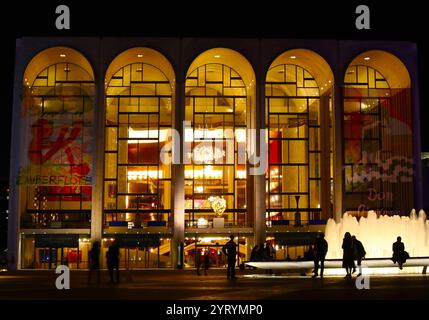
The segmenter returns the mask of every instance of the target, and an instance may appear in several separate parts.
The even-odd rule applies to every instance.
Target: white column
[[[20,187],[17,183],[21,161],[21,155],[25,155],[24,149],[25,145],[21,142],[26,140],[21,136],[26,132],[21,121],[21,111],[22,105],[20,96],[23,92],[23,87],[22,80],[24,69],[21,52],[21,40],[17,40],[16,45],[16,65],[14,83],[14,87],[12,121],[11,145],[10,164],[9,198],[8,219],[8,237],[7,241],[8,253],[8,266],[9,270],[16,270],[20,268],[21,263],[19,231],[20,225],[20,214],[21,210],[20,197]]]
[[[333,115],[334,119],[333,128],[334,144],[333,148],[334,168],[334,219],[338,222],[341,218],[344,211],[344,204],[343,200],[344,196],[344,169],[343,165],[344,153],[343,121],[343,114],[342,91],[340,84],[335,84],[334,88],[333,105]]]
[[[91,239],[94,240],[101,241],[102,237],[103,205],[104,175],[105,123],[105,81],[101,58],[97,65],[97,70],[95,70],[95,77],[94,116],[94,124],[93,137],[94,141],[93,176],[94,177],[92,189],[92,200],[91,223]]]
[[[265,174],[253,176],[253,181],[254,183],[252,192],[254,197],[254,205],[253,209],[254,219],[254,234],[255,244],[260,244],[266,241],[266,216],[265,193]],[[261,153],[261,145],[260,135],[263,134],[260,130],[265,128],[265,106],[264,91],[265,79],[263,78],[256,82],[256,99],[255,112],[253,112],[253,118],[251,124],[251,128],[255,128],[257,130],[256,141],[253,142],[256,144],[256,149],[260,157],[267,157],[268,155]],[[263,137],[263,142],[265,145],[265,137]],[[268,148],[262,148],[264,150],[268,150]]]
[[[173,238],[171,242],[172,247],[171,248],[173,268],[177,268],[180,260],[178,249],[180,244],[184,242],[185,232],[185,213],[184,174],[184,167],[182,153],[181,151],[180,164],[172,164],[172,183],[173,205]],[[185,84],[184,79],[178,77],[176,85],[175,106],[173,120],[173,128],[179,132],[180,138],[180,149],[182,152],[182,148],[184,139],[184,133],[183,122],[185,118]]]

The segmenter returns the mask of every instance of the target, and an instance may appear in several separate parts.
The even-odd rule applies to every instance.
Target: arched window
[[[320,56],[307,50],[297,49],[283,54],[274,61],[267,73],[265,91],[265,116],[266,126],[269,131],[268,138],[269,165],[266,175],[266,197],[267,217],[272,226],[290,221],[296,225],[322,219],[322,193],[326,194],[324,205],[325,212],[329,212],[329,201],[330,159],[329,138],[330,87],[332,86],[333,78],[329,67]],[[322,190],[322,170],[325,170],[326,190]],[[326,117],[326,121],[322,123],[322,117]]]
[[[412,117],[409,93],[409,78],[408,73],[402,63],[395,57],[385,52],[373,51],[361,55],[353,60],[346,72],[344,83],[344,130],[345,206],[348,211],[365,212],[369,210],[387,211],[393,213],[408,213],[412,206],[412,130],[411,121]]]
[[[104,230],[109,233],[109,227],[122,226],[139,229],[144,226],[168,226],[172,220],[171,209],[171,164],[161,162],[160,152],[166,152],[170,154],[171,150],[166,149],[169,141],[169,133],[171,129],[174,104],[173,95],[174,74],[171,67],[163,56],[153,50],[145,48],[134,48],[120,55],[112,63],[107,73],[106,84],[105,154],[104,187]],[[162,66],[166,63],[165,70]]]
[[[185,141],[189,147],[186,154],[185,165],[185,205],[187,226],[208,226],[212,224],[215,217],[224,210],[225,226],[248,226],[247,206],[246,144],[246,131],[248,120],[248,109],[251,105],[251,99],[253,88],[249,90],[249,81],[242,76],[247,73],[254,74],[250,66],[240,54],[227,49],[212,49],[199,56],[192,65],[186,79],[186,116]],[[221,203],[221,209],[218,213],[215,208],[215,203]],[[242,73],[233,67],[238,67]]]
[[[25,212],[21,218],[21,228],[89,228],[91,213],[93,162],[93,145],[94,79],[92,70],[83,56],[72,49],[56,47],[46,50],[38,54],[29,64],[24,75],[24,89],[22,114],[23,122],[27,127],[27,133],[23,140],[27,145],[27,154],[26,163],[21,166],[18,182],[25,195]]]

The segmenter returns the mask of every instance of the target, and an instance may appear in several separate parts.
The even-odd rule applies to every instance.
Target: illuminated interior
[[[410,80],[408,73],[405,67],[397,58],[386,52],[378,51],[370,51],[362,54],[355,58],[349,66],[345,74],[344,105],[344,132],[345,200],[346,210],[357,214],[361,213],[366,214],[367,210],[386,211],[391,213],[406,212],[412,207],[413,200],[412,167],[412,118],[410,98],[409,94]]]
[[[323,164],[321,145],[324,139],[329,139],[328,135],[321,130],[323,125],[329,127],[329,123],[321,123],[321,109],[326,108],[328,113],[330,108],[330,98],[327,106],[321,104],[321,95],[330,95],[330,89],[333,84],[333,77],[329,67],[323,59],[313,52],[306,50],[291,50],[278,57],[271,65],[266,76],[265,93],[266,126],[269,130],[268,142],[269,162],[269,167],[266,174],[266,203],[269,222],[281,220],[286,221],[295,220],[297,210],[302,221],[320,218],[321,206],[321,173],[322,165],[330,167],[330,155]]]
[[[160,53],[148,48],[135,48],[127,51],[118,56],[112,63],[107,72],[106,87],[105,156],[104,187],[104,222],[106,227],[110,225],[112,221],[131,222],[137,227],[142,226],[150,221],[160,221],[168,224],[171,220],[171,165],[163,163],[160,159],[160,152],[170,154],[169,139],[172,124],[174,80],[174,73],[170,64]]]
[[[247,188],[246,171],[246,160],[239,161],[246,149],[246,133],[247,123],[254,93],[254,77],[252,68],[246,59],[238,53],[228,49],[216,48],[203,53],[194,60],[189,69],[186,80],[186,100],[185,119],[190,124],[185,130],[185,142],[188,146],[187,159],[188,163],[185,167],[185,200],[186,218],[188,226],[204,222],[211,223],[215,215],[211,207],[211,197],[220,197],[226,201],[226,209],[223,217],[230,226],[243,226],[249,223],[246,211]]]
[[[26,133],[23,137],[25,145],[26,155],[23,159],[18,183],[26,211],[21,218],[21,225],[25,228],[89,228],[91,211],[93,158],[92,151],[93,136],[92,132],[94,104],[94,77],[88,61],[79,53],[73,49],[62,47],[54,47],[41,52],[32,59],[25,71],[23,80],[24,88],[22,110],[23,122],[27,127]]]

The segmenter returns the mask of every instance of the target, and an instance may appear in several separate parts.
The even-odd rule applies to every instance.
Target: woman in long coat
[[[342,267],[346,269],[346,273],[347,273],[346,277],[351,277],[352,271],[355,267],[354,262],[354,252],[352,244],[352,238],[350,233],[346,232],[344,236],[343,243],[342,242],[343,256]]]

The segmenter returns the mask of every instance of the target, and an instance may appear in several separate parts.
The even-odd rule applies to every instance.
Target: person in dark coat
[[[258,244],[252,249],[250,257],[250,261],[254,262],[255,261],[260,261],[260,254],[259,249],[260,251],[260,247]]]
[[[366,253],[366,252],[362,243],[354,236],[352,236],[352,245],[354,253],[354,259],[358,260],[357,261],[357,265],[359,269],[359,273],[358,276],[360,276],[362,271],[361,270],[361,262],[364,257],[365,257]],[[353,269],[353,274],[355,271],[355,266]]]
[[[204,253],[204,274],[207,275],[207,272],[210,266],[210,249],[211,248],[207,247]]]
[[[89,268],[88,283],[90,283],[91,282],[92,274],[95,271],[97,280],[96,278],[97,283],[100,283],[100,243],[99,241],[95,241],[92,246],[89,256],[90,264]]]
[[[114,269],[116,272],[116,282],[119,283],[119,248],[116,243],[116,241],[110,245],[106,254],[106,258],[109,272],[110,280],[111,283],[114,283]]]
[[[401,238],[399,235],[396,242],[392,244],[393,255],[392,260],[394,263],[398,263],[399,267],[401,270],[403,265],[409,257],[409,253],[405,251],[405,247],[403,242],[401,242]]]
[[[328,244],[324,237],[325,236],[322,232],[317,238],[315,242],[314,249],[314,273],[313,278],[315,278],[318,276],[319,264],[320,262],[320,277],[323,278],[324,266],[324,262],[328,249]]]
[[[238,278],[235,275],[235,269],[237,250],[237,246],[235,242],[234,241],[234,237],[232,234],[230,237],[230,241],[229,241],[222,247],[222,251],[227,257],[227,279],[230,280],[234,280]]]
[[[342,267],[346,269],[346,278],[347,278],[351,277],[352,273],[352,269],[355,268],[354,261],[354,251],[352,245],[352,240],[350,232],[346,232],[344,236],[342,245],[343,253]]]
[[[264,243],[263,252],[263,261],[273,261],[274,259],[275,251],[273,246],[267,241]],[[270,274],[274,273],[272,269],[268,269],[267,268],[266,273]]]

